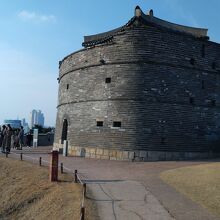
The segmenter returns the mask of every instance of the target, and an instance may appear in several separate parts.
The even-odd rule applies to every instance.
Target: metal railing
[[[64,173],[64,170],[68,171],[68,173],[72,173],[74,174],[74,182],[82,185],[82,194],[80,212],[80,220],[85,220],[85,207],[86,189],[86,182],[85,184],[79,175],[79,174],[77,170],[73,171],[75,172],[73,173],[72,170],[66,167],[64,167],[63,163],[61,163],[58,165],[62,174]],[[11,152],[10,154],[13,155],[12,159],[18,159],[22,161],[24,161],[26,158],[26,161],[31,162],[35,164],[39,164],[39,166],[43,166],[43,163],[45,166],[49,166],[51,164],[47,161],[42,159],[42,157],[37,158],[26,155],[23,153],[17,153]],[[9,156],[9,153],[5,153],[5,157],[8,158]],[[50,152],[47,153],[50,154]]]
[[[82,186],[82,190],[83,188],[82,193],[81,207],[80,214],[80,220],[84,220],[85,218],[85,206],[84,202],[85,204],[86,192],[86,183],[83,182],[78,173],[77,170],[75,170],[74,175],[74,182],[76,183],[80,183]]]

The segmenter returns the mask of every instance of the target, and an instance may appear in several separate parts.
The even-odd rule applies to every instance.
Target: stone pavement
[[[159,220],[169,220],[173,219],[169,213],[151,193],[140,183],[136,181],[131,181],[95,181],[89,184],[89,189],[92,193],[92,196],[89,192],[88,198],[91,199],[97,203],[98,210],[100,219],[107,220],[117,219],[134,220],[146,219]]]
[[[178,192],[173,188],[162,181],[159,177],[159,173],[167,170],[185,166],[195,165],[208,162],[209,161],[184,161],[178,162],[174,161],[168,162],[132,162],[102,160],[74,157],[64,157],[60,155],[59,159],[64,165],[67,171],[73,173],[76,168],[83,179],[87,182],[88,194],[88,198],[93,200],[98,206],[98,213],[101,220],[137,220],[141,219],[146,220],[166,220],[170,219],[185,220],[216,220],[219,219],[211,215],[208,211]],[[37,158],[42,157],[44,162],[49,161],[50,157],[48,153],[51,149],[47,147],[41,147],[33,149],[23,149],[24,158],[33,162],[33,158]],[[14,155],[11,153],[10,157]]]

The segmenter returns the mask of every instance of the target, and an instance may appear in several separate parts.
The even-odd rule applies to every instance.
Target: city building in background
[[[10,124],[11,127],[15,129],[16,129],[20,128],[22,124],[21,125],[21,120],[16,119],[18,120],[16,120],[8,119],[4,120],[4,124],[7,124],[5,125]]]
[[[44,125],[44,114],[40,111],[42,110],[35,110],[35,109],[31,111],[30,116],[30,128],[33,128],[35,124],[36,125],[39,125],[43,127]]]
[[[24,132],[25,133],[29,132],[30,129],[27,122],[26,121],[24,117],[21,121],[21,125],[23,126]]]

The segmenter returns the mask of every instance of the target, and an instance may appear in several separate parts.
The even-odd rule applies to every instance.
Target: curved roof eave
[[[84,36],[84,39],[83,46],[90,45],[90,43],[92,43],[96,44],[96,40],[97,42],[103,39],[107,38],[116,34],[125,28],[130,26],[136,21],[134,20],[138,20],[145,24],[159,27],[164,28],[168,30],[177,32],[190,35],[195,37],[208,39],[207,33],[209,29],[203,28],[198,28],[181,25],[169,22],[153,16],[153,10],[151,10],[149,15],[144,14],[140,8],[138,5],[135,9],[135,14],[128,22],[128,23],[118,28],[106,32],[88,36]]]
[[[207,35],[208,29],[204,28],[198,28],[187,26],[177,24],[166,21],[156,17],[143,14],[142,16],[146,21],[151,22],[166,28],[176,31],[178,31],[190,34],[196,37],[207,37]]]
[[[105,38],[109,36],[113,35],[118,32],[123,28],[123,26],[118,28],[117,28],[110,31],[105,32],[93,35],[85,36],[84,37],[84,42],[89,42]]]

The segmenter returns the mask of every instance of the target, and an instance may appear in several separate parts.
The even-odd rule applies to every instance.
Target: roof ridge
[[[94,46],[98,44],[106,43],[110,37],[112,41],[113,36],[124,30],[126,28],[132,26],[137,26],[146,25],[155,26],[159,28],[184,34],[190,35],[194,37],[199,38],[210,39],[207,35],[207,33],[208,29],[204,28],[198,28],[187,26],[177,24],[169,22],[159,18],[155,17],[153,13],[153,10],[151,9],[148,14],[144,14],[140,7],[137,5],[135,8],[134,15],[126,24],[118,28],[102,33],[88,36],[84,36],[84,42],[81,44],[85,47]]]

